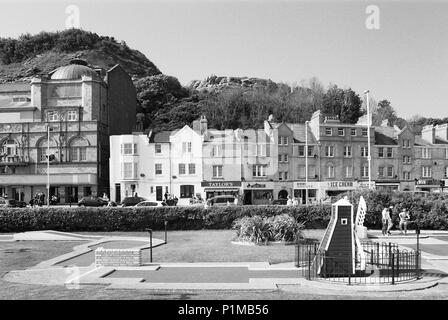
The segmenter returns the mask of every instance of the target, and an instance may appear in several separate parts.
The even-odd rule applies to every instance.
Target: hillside
[[[101,36],[94,33],[76,29],[65,30],[65,31],[52,33],[42,32],[36,35],[22,35],[18,39],[0,38],[0,82],[6,82],[29,79],[36,75],[45,74],[60,66],[65,65],[73,58],[81,58],[87,60],[90,65],[108,69],[116,64],[120,64],[132,77],[137,78],[161,74],[158,68],[141,52],[129,48],[125,42],[118,43],[114,38]]]

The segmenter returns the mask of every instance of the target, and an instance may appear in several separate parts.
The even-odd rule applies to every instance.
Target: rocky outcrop
[[[190,82],[187,86],[190,90],[207,91],[219,91],[228,88],[248,88],[265,87],[269,86],[276,85],[273,81],[269,79],[265,79],[250,77],[235,77],[221,76],[211,75],[206,78],[202,80],[194,80]]]

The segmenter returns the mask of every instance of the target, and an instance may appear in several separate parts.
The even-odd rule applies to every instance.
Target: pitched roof
[[[420,146],[430,146],[433,144],[429,142],[421,138],[423,137],[419,136],[415,136],[415,145]]]
[[[375,131],[375,145],[398,145],[398,144],[397,140],[392,137],[386,135],[380,132]]]
[[[162,131],[151,135],[150,138],[150,143],[168,143],[170,142],[169,138],[171,134],[171,131]]]
[[[288,126],[293,130],[293,134],[294,142],[297,143],[305,143],[305,139],[306,133],[305,131],[306,125],[301,123],[288,123]],[[311,144],[315,144],[318,142],[317,141],[312,132],[309,126],[308,127],[308,143]]]

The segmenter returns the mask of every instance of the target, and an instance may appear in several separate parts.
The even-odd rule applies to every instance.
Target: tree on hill
[[[361,109],[362,101],[359,95],[350,88],[345,90],[341,88],[337,87],[337,85],[331,85],[327,91],[323,96],[322,103],[322,111],[324,115],[331,116],[338,116],[341,122],[346,123],[356,123],[358,119],[363,113]]]

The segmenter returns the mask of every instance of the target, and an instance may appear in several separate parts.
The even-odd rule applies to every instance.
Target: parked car
[[[108,201],[105,201],[104,199],[97,197],[91,196],[89,197],[84,197],[80,200],[78,202],[78,206],[84,206],[97,207],[106,206],[108,205]]]
[[[124,207],[130,206],[134,206],[139,203],[143,201],[147,201],[148,200],[142,197],[125,197],[121,203],[121,206]]]
[[[287,203],[288,199],[274,199],[276,200],[272,200],[271,205],[287,205]]]
[[[11,208],[12,207],[16,207],[17,205],[17,204],[16,200],[12,199],[10,199],[0,198],[0,207],[7,207]]]
[[[23,201],[16,201],[16,202],[15,206],[20,208],[24,208],[27,207],[27,203]]]
[[[165,202],[161,201],[142,201],[135,205],[137,207],[158,207],[167,206],[167,204]]]
[[[235,205],[234,200],[235,202],[235,197],[230,195],[220,195],[211,198],[207,200],[207,205],[210,206],[225,206],[229,205],[233,206]]]

